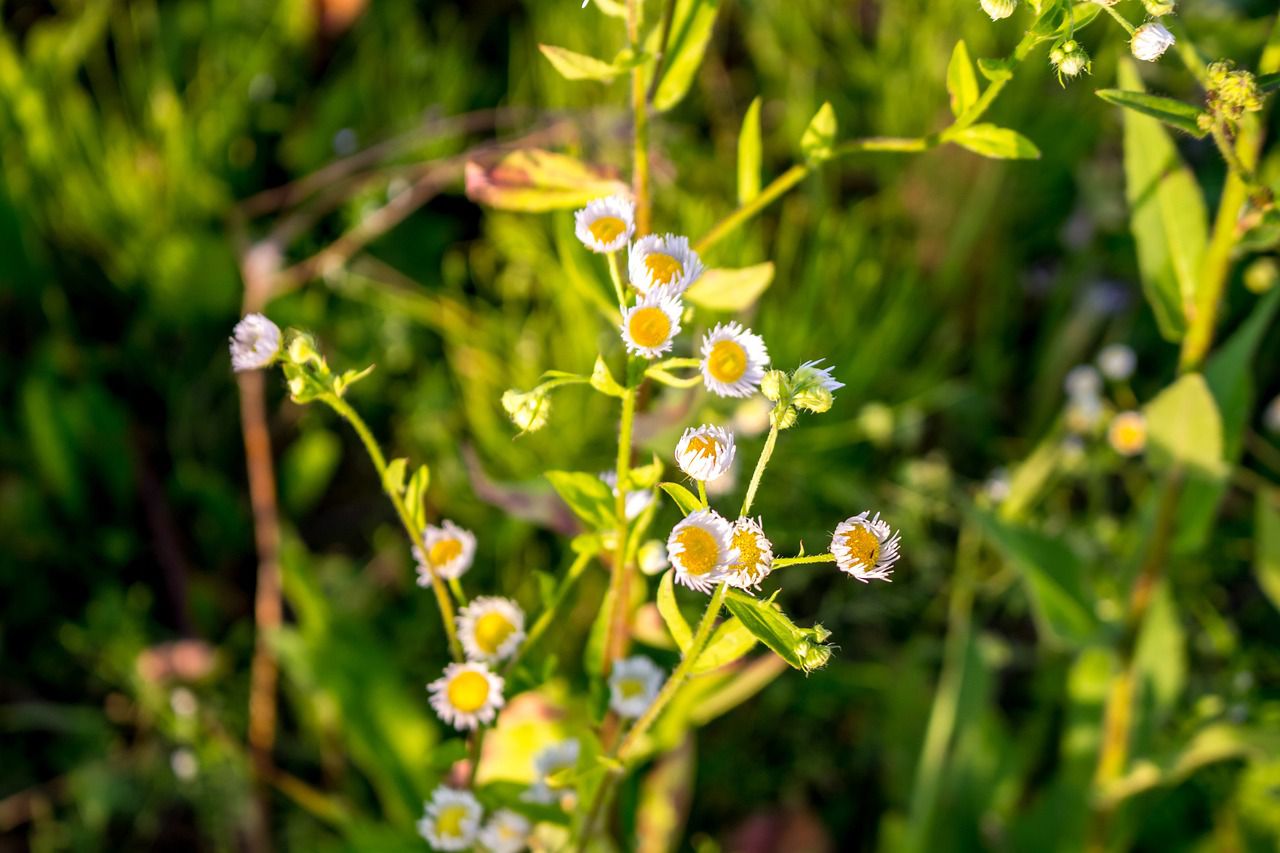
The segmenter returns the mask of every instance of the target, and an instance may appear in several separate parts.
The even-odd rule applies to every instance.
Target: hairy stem
[[[818,555],[792,557],[775,559],[772,563],[773,569],[796,565],[814,564],[835,562],[836,558],[832,553],[823,553]]]
[[[622,398],[616,473],[615,515],[616,519],[615,552],[607,600],[613,601],[603,659],[603,674],[608,675],[614,661],[625,653],[628,634],[629,581],[627,552],[628,522],[626,515],[626,495],[630,469],[632,433],[636,403],[636,389],[627,388]]]
[[[767,439],[758,460],[746,493],[739,517],[742,518],[747,516],[751,508],[763,474],[775,447],[779,431],[779,427],[775,424],[771,426]]]

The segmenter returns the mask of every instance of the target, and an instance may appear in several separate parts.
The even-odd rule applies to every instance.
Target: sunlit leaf
[[[599,530],[613,528],[616,523],[614,498],[611,488],[596,475],[582,472],[548,471],[545,475],[556,491],[575,514],[589,527]]]
[[[584,163],[570,156],[538,149],[522,149],[508,154],[495,164],[483,165],[475,161],[468,161],[465,172],[466,195],[473,201],[497,209],[530,212],[543,212],[580,207],[592,199],[628,191],[628,187],[604,170]]]
[[[710,671],[734,662],[750,652],[757,642],[755,635],[737,618],[731,618],[719,625],[713,633],[706,647],[695,662],[692,669],[693,675]]]
[[[1193,373],[1184,375],[1150,401],[1144,409],[1148,427],[1147,458],[1157,466],[1180,465],[1213,477],[1225,474],[1222,419],[1215,400],[1202,374]]]
[[[678,608],[674,591],[674,570],[667,570],[660,581],[657,594],[657,604],[659,612],[677,646],[683,651],[688,649],[692,641],[692,630]]]
[[[739,269],[709,269],[684,293],[687,301],[706,309],[736,313],[745,310],[755,303],[772,282],[775,272],[775,265],[770,261]]]
[[[832,651],[824,642],[830,634],[820,626],[808,629],[795,625],[771,599],[758,599],[744,593],[730,589],[725,602],[728,609],[748,631],[794,668],[807,672],[822,668],[829,661]]]
[[[812,119],[803,134],[801,140],[801,151],[805,160],[811,163],[820,163],[830,158],[834,152],[834,146],[838,131],[838,122],[833,106],[828,102],[824,102]]]
[[[589,80],[609,82],[627,70],[605,61],[560,47],[544,44],[538,44],[539,49],[561,76],[573,81]]]
[[[1118,89],[1100,89],[1095,94],[1100,98],[1109,103],[1147,115],[1175,128],[1199,138],[1203,137],[1207,132],[1200,127],[1197,120],[1204,114],[1204,110],[1174,99],[1152,95],[1139,91],[1130,91]]]
[[[658,483],[661,489],[673,499],[681,510],[686,515],[699,510],[703,507],[699,498],[682,485],[669,482]]]
[[[745,204],[755,198],[760,192],[762,159],[761,121],[760,117],[761,99],[758,95],[752,101],[745,113],[738,140],[738,157],[737,190],[739,204]]]
[[[991,124],[981,123],[943,134],[946,140],[982,156],[995,159],[1039,159],[1040,151],[1031,141],[1012,129],[999,127]]]
[[[948,65],[946,83],[952,114],[958,117],[970,108],[978,99],[980,92],[972,61],[964,41],[960,40],[956,44]]]
[[[686,95],[703,60],[713,31],[719,8],[719,0],[675,0],[669,40],[665,54],[662,58],[659,81],[652,100],[653,108],[659,111],[666,111],[677,105]],[[654,42],[652,50],[657,49]]]

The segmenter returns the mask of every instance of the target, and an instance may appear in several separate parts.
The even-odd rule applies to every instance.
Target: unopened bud
[[[1148,14],[1154,17],[1161,17],[1175,12],[1176,0],[1143,0],[1143,4]]]
[[[761,380],[761,391],[765,398],[776,403],[780,401],[789,391],[786,374],[779,370],[769,370]]]
[[[776,407],[772,412],[771,417],[774,423],[780,430],[787,429],[794,425],[798,418],[798,412],[794,406],[788,405],[786,406]]]
[[[1013,14],[1017,7],[1017,0],[980,0],[980,5],[983,10],[993,21],[1008,18]]]
[[[323,362],[313,339],[309,334],[299,332],[295,334],[288,347],[288,358],[294,365],[303,366],[314,362],[317,366]]]
[[[813,413],[823,413],[830,409],[834,400],[833,394],[823,386],[812,386],[793,396],[793,402],[795,406]]]
[[[1262,257],[1253,261],[1244,271],[1244,283],[1247,289],[1256,294],[1262,294],[1272,289],[1280,279],[1280,266],[1274,258],[1268,257]]]

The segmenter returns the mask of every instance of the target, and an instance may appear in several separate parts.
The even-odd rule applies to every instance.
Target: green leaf
[[[682,652],[688,649],[692,642],[692,630],[678,608],[674,592],[674,570],[668,570],[663,576],[659,584],[657,595],[657,605],[659,612],[671,635]]]
[[[342,456],[341,442],[335,434],[327,429],[313,427],[303,431],[297,440],[287,447],[280,461],[280,498],[290,513],[299,515],[311,509],[324,494],[332,482]]]
[[[1147,458],[1154,466],[1167,467],[1176,464],[1212,477],[1225,476],[1222,418],[1215,400],[1203,376],[1197,372],[1183,376],[1161,392],[1143,408],[1148,427]]]
[[[833,155],[838,128],[838,122],[833,106],[828,102],[824,102],[810,122],[801,138],[801,151],[805,160],[812,164],[816,164],[826,161]]]
[[[1185,686],[1187,672],[1186,637],[1169,584],[1166,580],[1157,587],[1138,637],[1134,660],[1141,694],[1137,704],[1143,711],[1139,719],[1144,733],[1149,734],[1164,722],[1175,706]]]
[[[616,381],[603,357],[598,355],[590,379],[591,386],[602,393],[619,398],[625,396],[626,389]]]
[[[701,501],[685,487],[676,483],[664,482],[658,484],[661,489],[671,497],[685,516],[702,508]]]
[[[759,194],[761,186],[762,152],[761,125],[760,113],[761,107],[761,99],[758,95],[751,103],[744,117],[738,140],[738,159],[737,188],[739,205],[745,205]]]
[[[608,62],[563,48],[545,44],[539,44],[539,49],[557,71],[566,79],[575,81],[590,80],[605,82],[611,81],[626,70]]]
[[[982,156],[995,159],[1039,159],[1040,151],[1031,141],[1014,130],[1000,127],[987,123],[981,123],[953,131],[943,132],[944,139]]]
[[[1256,503],[1254,570],[1260,588],[1275,607],[1280,611],[1280,488],[1272,487],[1258,491]]]
[[[712,635],[706,647],[696,660],[691,670],[694,675],[704,673],[732,663],[747,654],[755,646],[757,639],[738,618],[731,618],[718,626]]]
[[[1280,72],[1276,72],[1260,76],[1256,78],[1256,83],[1259,89],[1264,93],[1266,93],[1280,89]]]
[[[1130,224],[1135,240],[1143,290],[1154,311],[1162,336],[1171,341],[1180,341],[1186,330],[1186,306],[1194,304],[1208,227],[1204,200],[1193,175],[1182,161],[1168,133],[1156,119],[1132,110],[1123,112],[1126,195],[1130,209]],[[1122,60],[1118,72],[1118,80],[1127,90],[1141,89],[1141,81],[1131,60]]]
[[[583,653],[584,670],[591,675],[602,671],[610,618],[613,610],[614,590],[608,590],[603,598],[600,607],[592,624]]]
[[[1002,59],[981,58],[976,62],[980,72],[987,80],[994,83],[1006,81],[1012,79],[1015,64],[1012,60]]]
[[[594,198],[630,191],[628,186],[606,171],[584,163],[570,156],[538,149],[521,149],[507,154],[495,163],[467,161],[465,172],[465,192],[472,201],[497,209],[524,212],[543,212],[581,207]]]
[[[616,525],[614,497],[610,488],[596,475],[582,472],[548,471],[545,475],[556,491],[575,514],[589,527],[599,530],[611,529]]]
[[[1109,103],[1147,115],[1197,138],[1203,138],[1207,132],[1200,128],[1197,119],[1204,114],[1203,110],[1175,99],[1152,95],[1139,91],[1132,91],[1117,89],[1102,89],[1095,92],[1098,97]]]
[[[977,101],[980,93],[973,63],[964,40],[959,40],[955,46],[947,70],[946,85],[950,98],[950,105],[953,116],[959,117]]]
[[[384,488],[389,494],[398,495],[404,492],[408,460],[404,458],[396,458],[389,462],[384,472],[383,479]]]
[[[809,629],[802,628],[794,624],[773,601],[772,597],[766,600],[757,599],[739,591],[730,589],[726,601],[726,606],[745,628],[792,667],[807,672],[824,667],[831,657],[831,649],[824,643],[829,633],[819,625]]]
[[[426,528],[425,503],[426,493],[430,483],[430,467],[423,463],[414,473],[410,479],[404,494],[405,502],[416,530],[421,531]]]
[[[705,309],[735,313],[743,311],[752,306],[769,286],[774,278],[775,268],[773,262],[765,262],[747,267],[735,269],[710,269],[703,273],[685,293],[686,300]]]
[[[635,490],[650,489],[658,485],[664,468],[662,461],[655,453],[650,464],[642,466],[635,466],[630,469],[627,486],[628,490]]]
[[[345,371],[340,375],[334,378],[333,383],[333,392],[341,398],[350,387],[368,376],[374,371],[376,365],[370,365],[364,369],[358,370],[351,369]]]
[[[1084,563],[1061,539],[1032,529],[1003,521],[981,510],[973,510],[973,516],[987,537],[1024,580],[1040,632],[1052,640],[1077,646],[1087,644],[1095,635],[1095,623],[1090,599],[1083,585]]]
[[[666,52],[661,59],[660,77],[652,102],[656,111],[666,111],[677,105],[686,95],[707,50],[718,12],[719,0],[676,0]],[[657,52],[656,34],[651,43],[651,52]]]

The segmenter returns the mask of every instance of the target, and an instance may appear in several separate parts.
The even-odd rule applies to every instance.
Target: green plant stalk
[[[776,569],[794,565],[799,565],[825,563],[835,562],[836,558],[832,553],[823,553],[815,555],[791,557],[775,559],[772,563],[772,568]]]
[[[484,739],[489,726],[481,725],[472,734],[470,747],[468,779],[468,788],[474,789],[481,759]]]
[[[701,480],[697,480],[698,491],[698,495],[703,509],[707,509],[709,505],[705,482]]]
[[[745,518],[750,510],[764,472],[776,445],[779,429],[776,424],[772,424],[764,446],[759,457],[744,499],[739,518]]]
[[[626,303],[625,288],[622,281],[621,258],[621,250],[609,253],[608,258],[608,264],[611,278],[620,313],[626,310]]]
[[[1100,4],[1103,9],[1123,27],[1130,36],[1133,36],[1137,29],[1120,13],[1110,6]]]
[[[648,234],[651,229],[651,220],[649,140],[648,103],[644,76],[644,67],[642,63],[631,70],[631,104],[633,116],[633,165],[632,186],[636,209],[636,235],[641,236]],[[643,10],[642,0],[628,0],[628,35],[632,50],[637,53],[641,52],[640,36],[641,18]]]
[[[627,613],[629,602],[628,589],[629,585],[627,552],[628,536],[628,523],[626,515],[626,502],[627,482],[629,478],[633,426],[636,406],[636,389],[627,387],[622,397],[621,414],[616,470],[617,494],[615,498],[616,529],[615,534],[615,555],[609,587],[612,605],[603,658],[603,674],[608,675],[614,661],[624,654],[628,634]]]
[[[525,640],[504,667],[504,676],[510,675],[524,655],[538,643],[551,625],[556,622],[569,598],[569,594],[588,566],[594,554],[590,552],[578,554],[558,586],[549,605],[539,616],[530,629]]]
[[[392,503],[411,543],[418,543],[422,531],[415,531],[412,517],[401,496],[387,487],[386,472],[387,464],[380,448],[364,421],[353,408],[337,395],[327,393],[318,397],[349,423],[360,438],[378,474],[384,490]],[[464,659],[457,635],[453,607],[448,593],[442,581],[432,570],[429,575],[452,656],[457,661]]]

